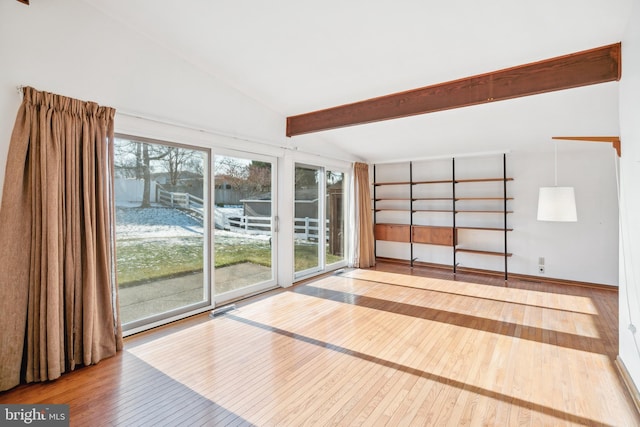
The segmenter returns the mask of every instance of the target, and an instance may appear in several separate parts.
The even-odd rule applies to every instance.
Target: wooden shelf
[[[453,183],[453,180],[433,180],[431,181],[415,181],[410,184],[415,185],[419,185],[438,184],[442,184],[449,183],[449,184]]]
[[[457,231],[458,230],[470,230],[491,231],[498,231],[502,232],[507,231],[513,231],[513,229],[511,228],[506,228],[484,227],[474,227],[456,226]]]
[[[497,252],[467,249],[460,249],[456,248],[455,251],[458,252],[470,253],[484,255],[505,257],[511,257],[512,253]]]
[[[484,182],[494,182],[509,181],[513,181],[513,178],[477,178],[475,179],[456,179],[455,182],[456,184],[461,183],[465,183]]]
[[[402,182],[383,182],[375,183],[372,185],[376,186],[393,185],[408,185],[412,183],[409,181],[404,181]]]
[[[507,202],[514,199],[507,196],[507,182],[514,179],[506,176],[506,156],[502,155],[501,177],[470,178],[456,179],[456,158],[451,158],[451,179],[427,180],[415,181],[413,162],[408,162],[408,181],[396,182],[376,182],[376,168],[374,164],[374,186],[373,190],[374,206],[374,223],[376,212],[391,211],[411,213],[406,224],[375,224],[375,240],[409,243],[410,250],[409,261],[412,267],[415,261],[414,252],[414,245],[418,244],[448,246],[452,249],[452,266],[455,274],[457,264],[456,253],[466,253],[504,257],[504,277],[507,281],[508,273],[507,259],[513,255],[507,251],[507,233],[514,230],[507,227],[507,214],[512,214],[513,210],[507,210]],[[467,230],[501,232],[504,236],[504,251],[500,252],[472,249],[457,248],[459,235],[457,230]],[[502,227],[457,226],[457,216],[460,212],[466,220],[468,214],[501,214],[505,217]],[[450,215],[450,220],[445,220],[452,226],[436,225],[414,225],[414,214],[428,214],[430,213],[442,213]],[[477,196],[473,193],[462,191],[458,192],[457,185],[467,183],[500,183],[500,192],[493,185]],[[404,188],[394,194],[390,192],[391,198],[376,197],[376,188],[383,185],[408,185]],[[386,201],[409,202],[407,209],[387,208],[376,208],[375,202],[384,202]],[[415,185],[450,184],[448,189],[444,187],[433,190],[422,187],[419,192],[414,190]],[[496,247],[495,235],[487,236],[493,243],[493,247]],[[471,236],[463,233],[460,238]],[[442,217],[435,217],[439,221],[443,221]]]
[[[500,201],[509,200],[513,200],[513,198],[511,197],[504,198],[502,197],[456,197],[455,200],[458,201],[482,200],[495,200]]]
[[[502,214],[506,213],[509,214],[513,213],[513,211],[493,210],[456,210],[455,213],[498,213]]]

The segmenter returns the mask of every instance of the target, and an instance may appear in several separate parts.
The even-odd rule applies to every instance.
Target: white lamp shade
[[[574,187],[540,187],[539,194],[537,220],[541,221],[577,222],[577,217],[574,190]]]

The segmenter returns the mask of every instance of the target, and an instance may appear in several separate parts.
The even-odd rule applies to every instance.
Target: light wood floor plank
[[[53,382],[21,386],[0,394],[0,403],[69,403],[72,425],[167,426],[189,425],[366,426],[449,425],[453,426],[640,425],[640,419],[613,363],[617,354],[617,292],[604,289],[503,279],[467,274],[454,276],[442,271],[381,263],[376,269],[347,271],[239,304],[237,309],[215,319],[202,315],[126,339],[125,351],[95,366],[79,369]]]

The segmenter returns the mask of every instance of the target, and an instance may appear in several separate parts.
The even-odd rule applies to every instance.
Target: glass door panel
[[[324,226],[321,222],[323,201],[321,188],[322,176],[322,169],[317,167],[296,164],[295,168],[294,217],[294,266],[295,278],[320,270],[323,263],[324,251],[320,246],[326,240],[320,237],[324,234]]]
[[[245,157],[240,155],[215,155],[214,197],[215,205],[214,259],[215,295],[216,302],[221,302],[247,295],[275,286],[274,271],[275,238],[273,233],[275,216],[273,191],[274,185],[274,159],[260,156]]]
[[[344,249],[345,245],[345,231],[344,220],[345,216],[344,207],[345,183],[345,175],[343,172],[329,171],[326,172],[326,204],[326,225],[327,229],[326,233],[325,256],[325,261],[327,265],[343,262],[345,259]]]
[[[121,320],[124,331],[211,305],[208,262],[209,248],[208,228],[203,225],[209,223],[209,150],[125,136],[116,138],[114,146],[116,225],[116,256]]]

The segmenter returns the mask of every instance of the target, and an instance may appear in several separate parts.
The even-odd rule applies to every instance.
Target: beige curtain
[[[122,349],[122,335],[119,323],[113,249],[112,162],[113,125],[114,109],[37,90],[27,87],[18,113],[9,148],[0,215],[0,390],[9,389],[22,381],[29,382],[52,380],[80,365],[94,364]]]
[[[356,255],[354,265],[361,268],[367,268],[375,265],[374,234],[371,206],[371,195],[369,177],[369,166],[364,163],[355,163],[354,167],[356,214],[356,231],[357,235],[356,244]]]

